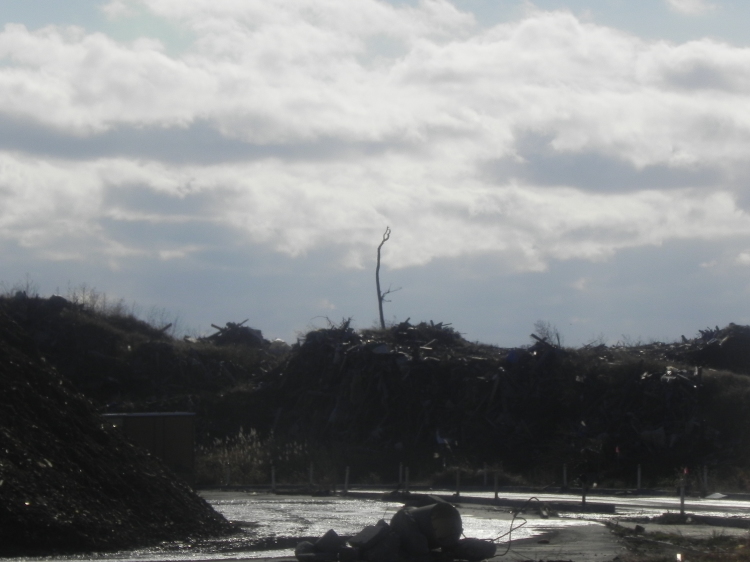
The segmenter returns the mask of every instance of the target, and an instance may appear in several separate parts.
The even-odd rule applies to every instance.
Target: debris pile
[[[690,348],[686,356],[692,363],[717,369],[724,369],[740,373],[750,374],[750,326],[740,326],[732,323],[722,330],[717,327],[713,330],[709,329],[700,331],[701,336],[689,342]]]
[[[634,356],[668,362],[678,362],[689,365],[727,370],[737,373],[750,374],[750,326],[743,326],[731,323],[724,328],[714,327],[699,331],[699,335],[691,339],[682,335],[679,342],[666,343],[661,341],[647,344],[625,345],[614,346],[610,349],[618,349]]]
[[[648,461],[650,465],[703,462],[720,449],[722,439],[731,439],[729,435],[718,437],[707,414],[702,375],[692,368],[669,366],[651,356],[604,345],[577,350],[564,349],[534,334],[530,347],[505,349],[465,341],[458,332],[445,324],[404,322],[387,330],[354,331],[347,320],[340,325],[310,332],[290,353],[287,360],[264,378],[264,386],[252,397],[252,404],[276,404],[266,419],[253,427],[271,427],[276,434],[312,443],[331,443],[361,446],[392,462],[409,461],[408,456],[437,459],[430,467],[434,473],[442,465],[501,463],[520,471],[546,462],[567,463],[577,474],[589,474],[593,482],[631,469],[636,464]]]
[[[206,396],[214,395],[238,385],[252,385],[254,378],[271,369],[279,359],[278,346],[263,339],[261,332],[244,326],[245,322],[237,323],[229,322],[216,333],[205,338],[190,338],[186,341],[176,340],[166,333],[164,328],[158,329],[127,314],[96,312],[57,295],[49,298],[29,297],[22,293],[13,297],[1,299],[5,310],[34,340],[36,354],[44,357],[81,392],[98,405],[113,411],[128,411],[168,409],[197,410]]]
[[[449,327],[441,324],[423,323],[413,326],[406,321],[385,332],[371,331],[356,332],[346,320],[338,327],[310,332],[300,344],[294,347],[289,359],[270,374],[260,396],[274,394],[278,409],[275,413],[275,429],[294,437],[332,439],[402,450],[423,442],[447,452],[453,443],[471,441],[478,428],[486,429],[488,411],[497,415],[497,386],[504,362],[504,353],[496,348],[471,344]]]
[[[90,404],[72,389],[69,383],[42,359],[37,358],[35,342],[7,314],[4,306],[0,306],[0,448],[3,452],[0,462],[0,556],[14,556],[41,553],[101,550],[136,547],[162,541],[214,536],[233,532],[232,526],[157,460],[133,446],[115,430],[104,426]]]
[[[315,542],[302,541],[295,550],[295,556],[301,562],[359,561],[372,562],[391,562],[395,560],[412,561],[431,561],[436,555],[443,561],[463,560],[474,562],[492,558],[496,551],[496,544],[491,541],[461,537],[463,530],[460,514],[456,508],[450,504],[432,496],[424,496],[420,504],[405,506],[396,512],[389,523],[381,519],[374,525],[368,525],[356,535],[347,539],[330,530]]]
[[[211,326],[218,332],[199,340],[219,345],[244,345],[261,348],[270,345],[270,342],[264,339],[260,330],[250,328],[243,325],[249,321],[249,318],[239,323],[227,322],[223,328],[213,324]]]
[[[342,466],[352,466],[354,479],[402,462],[411,467],[413,479],[436,476],[446,467],[495,465],[517,473],[567,464],[571,475],[632,473],[634,465],[645,462],[664,475],[679,463],[750,464],[750,447],[743,429],[750,407],[750,327],[733,325],[701,331],[698,337],[677,342],[606,346],[602,343],[571,350],[535,333],[529,346],[506,349],[467,341],[447,323],[405,321],[385,330],[354,330],[348,321],[309,333],[290,349],[283,341],[267,342],[260,331],[231,321],[206,338],[173,339],[164,331],[124,315],[103,315],[60,297],[45,299],[22,295],[1,299],[10,316],[30,334],[36,358],[42,357],[103,411],[195,411],[197,443],[207,446],[255,429],[261,443],[271,443],[279,450],[292,443]]]

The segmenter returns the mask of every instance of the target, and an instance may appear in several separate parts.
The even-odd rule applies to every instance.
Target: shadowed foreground
[[[137,547],[163,541],[225,534],[232,531],[231,525],[159,462],[131,445],[113,429],[105,427],[89,403],[73,391],[68,382],[34,354],[33,343],[4,311],[0,311],[0,555],[10,556],[40,553],[103,550]]]

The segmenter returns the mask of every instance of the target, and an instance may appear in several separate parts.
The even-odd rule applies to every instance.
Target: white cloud
[[[334,310],[338,307],[327,298],[324,298],[319,301],[316,304],[317,307],[320,308],[327,310]]]
[[[101,6],[100,9],[109,19],[114,19],[134,15],[135,12],[132,7],[126,0],[112,0],[109,2]]]
[[[159,154],[133,159],[118,154],[69,160],[6,150],[0,157],[0,237],[39,251],[75,256],[144,255],[173,260],[208,247],[190,240],[122,239],[113,223],[167,226],[199,224],[233,229],[244,240],[296,256],[323,246],[338,247],[348,266],[364,264],[387,223],[394,229],[388,266],[402,267],[465,254],[504,253],[510,268],[542,271],[552,259],[605,259],[620,249],[683,239],[707,239],[750,235],[750,218],[738,207],[730,179],[742,174],[750,144],[750,51],[706,40],[679,45],[643,40],[557,12],[531,12],[524,20],[480,31],[473,19],[442,0],[425,0],[415,7],[398,8],[372,0],[307,0],[147,0],[128,2],[109,3],[112,11],[141,7],[190,28],[198,38],[190,51],[177,58],[166,55],[158,42],[142,40],[126,45],[76,28],[32,30],[9,24],[0,36],[0,116],[28,120],[78,138],[136,130],[187,130],[199,121],[240,145],[264,151],[263,156],[206,164],[159,161]],[[518,140],[528,132],[547,140],[557,154],[593,154],[640,169],[656,165],[675,170],[712,169],[720,179],[706,189],[688,183],[666,190],[634,188],[627,193],[588,190],[574,184],[542,186],[509,175],[487,179],[483,165],[504,159],[528,161]],[[201,196],[206,206],[188,213],[111,202],[111,195],[139,186],[174,203]],[[372,37],[400,42],[401,51],[369,53]],[[300,146],[329,149],[294,156]]]
[[[587,290],[589,285],[590,279],[585,277],[581,277],[572,283],[571,285],[575,290],[583,291]]]
[[[4,186],[0,235],[31,248],[53,248],[86,237],[88,251],[105,255],[117,241],[101,225],[102,220],[139,225],[211,224],[231,226],[251,243],[266,244],[285,254],[300,255],[321,245],[346,247],[353,262],[367,260],[384,224],[390,224],[399,243],[390,245],[388,261],[392,268],[426,263],[435,258],[500,251],[508,254],[510,263],[517,269],[543,269],[548,259],[603,259],[620,248],[661,244],[665,240],[750,235],[750,218],[737,208],[730,195],[687,189],[664,192],[648,191],[632,194],[593,194],[570,188],[535,188],[531,186],[464,184],[460,190],[453,189],[448,175],[442,185],[433,184],[430,166],[415,169],[402,157],[388,156],[363,164],[332,163],[316,164],[273,161],[176,168],[153,162],[136,163],[123,160],[50,163],[5,153],[0,157],[0,185]],[[212,204],[199,214],[178,214],[146,208],[132,209],[109,203],[106,195],[144,184],[174,200],[200,195]],[[196,250],[189,242],[182,251],[169,240],[161,245],[146,237],[126,248],[133,255],[157,255],[163,258]]]
[[[680,13],[688,15],[699,15],[716,8],[715,5],[705,0],[666,0],[669,7],[673,10]]]

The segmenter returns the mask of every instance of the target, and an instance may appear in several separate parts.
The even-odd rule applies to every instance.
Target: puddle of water
[[[382,518],[388,521],[403,504],[361,499],[272,498],[247,496],[240,499],[208,499],[209,503],[229,520],[242,523],[242,534],[233,537],[193,544],[183,543],[164,545],[159,547],[91,556],[74,556],[58,558],[22,559],[27,562],[60,560],[64,561],[153,562],[201,560],[228,560],[293,556],[295,544],[305,537],[318,537],[331,529],[344,536],[354,535],[367,525],[372,525]],[[511,530],[511,519],[506,515],[500,518],[488,510],[485,516],[461,513],[465,537],[492,539],[500,537],[499,546],[504,545]],[[565,526],[594,524],[589,521],[570,519],[528,519],[518,518],[513,522],[512,539],[518,540],[539,535],[552,529]],[[260,542],[264,543],[265,549],[257,550]],[[282,548],[273,548],[276,543],[284,544]]]

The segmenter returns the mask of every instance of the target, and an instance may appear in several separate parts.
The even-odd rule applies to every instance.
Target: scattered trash
[[[250,319],[247,319],[239,323],[227,322],[223,328],[213,324],[211,326],[218,331],[212,335],[199,339],[219,345],[247,345],[251,347],[263,347],[271,343],[264,339],[260,330],[255,329],[243,326]]]
[[[470,538],[461,538],[463,530],[460,514],[454,506],[443,501],[418,506],[405,506],[395,513],[389,525],[382,519],[375,525],[366,526],[356,535],[348,539],[349,546],[331,529],[314,543],[307,541],[299,543],[294,554],[300,562],[326,562],[330,560],[362,560],[368,562],[391,562],[395,560],[410,561],[426,561],[432,559],[432,555],[440,553],[443,561],[461,560],[475,562],[491,558],[496,554],[496,544],[492,541]]]

